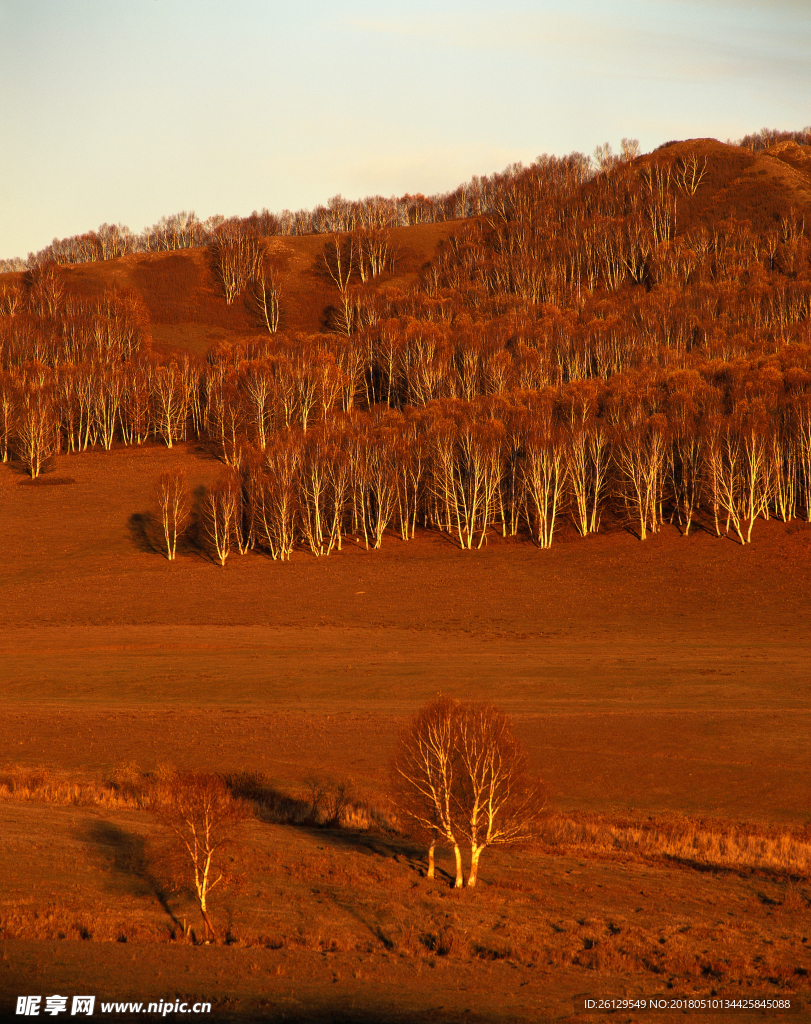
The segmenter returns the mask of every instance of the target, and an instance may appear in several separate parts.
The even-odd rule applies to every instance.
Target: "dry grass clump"
[[[357,796],[348,783],[327,779],[307,778],[296,796],[277,787],[265,774],[255,772],[225,773],[220,777],[234,797],[246,801],[260,820],[276,824],[330,827],[362,831],[391,829],[392,822],[384,810]],[[100,806],[111,809],[149,809],[154,803],[158,788],[172,781],[176,771],[172,765],[160,764],[153,772],[143,772],[135,762],[117,765],[104,780],[73,781],[44,767],[31,767],[11,764],[0,770],[0,798],[37,801],[74,806]]]
[[[111,809],[143,809],[149,806],[149,780],[131,765],[116,769],[109,780],[76,782],[55,773],[44,767],[25,767],[17,765],[10,765],[0,770],[0,799],[27,800],[66,805],[83,806],[99,806]]]
[[[541,842],[549,852],[576,852],[596,856],[624,856],[673,860],[684,864],[733,869],[755,869],[805,877],[811,874],[811,829],[807,826],[793,829],[758,825],[754,823],[731,823],[677,816],[634,821],[599,815],[557,815],[547,818]]]
[[[305,779],[297,796],[281,789],[262,772],[237,772],[223,775],[223,780],[233,795],[252,803],[257,818],[276,824],[318,826],[362,831],[391,829],[391,819],[383,809],[359,797],[348,782],[311,776]]]
[[[174,937],[172,927],[141,920],[78,912],[74,909],[50,902],[45,908],[37,909],[30,907],[13,907],[0,912],[0,939],[52,940],[76,940],[106,942],[168,942]]]

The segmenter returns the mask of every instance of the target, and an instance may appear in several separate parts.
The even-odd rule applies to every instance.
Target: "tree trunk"
[[[428,864],[427,877],[431,879],[435,878],[435,841],[432,841],[428,849]]]
[[[455,888],[459,888],[463,887],[463,872],[461,851],[458,844],[454,844],[454,850],[456,866]]]
[[[216,937],[215,931],[206,909],[201,901],[201,914],[203,918],[206,931],[206,941],[215,941]]]
[[[478,846],[473,846],[471,850],[471,866],[468,881],[468,887],[472,887],[476,885],[477,880],[479,860],[483,847]]]

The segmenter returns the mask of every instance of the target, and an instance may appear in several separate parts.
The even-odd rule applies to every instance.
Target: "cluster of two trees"
[[[525,756],[505,715],[494,707],[440,697],[426,705],[400,734],[397,753],[391,764],[394,802],[410,829],[428,841],[428,877],[435,878],[435,847],[440,842],[454,849],[456,888],[464,886],[461,844],[470,846],[469,887],[476,886],[480,856],[488,846],[524,844],[538,837],[548,798],[541,780],[529,776]],[[193,772],[170,772],[152,788],[150,805],[173,844],[170,866],[173,884],[192,889],[202,917],[206,942],[217,938],[210,909],[211,894],[229,880],[225,855],[250,811],[248,805],[230,790],[223,777]],[[344,788],[338,786],[338,800],[345,796]]]
[[[506,716],[492,706],[460,702],[442,696],[426,706],[402,732],[391,772],[397,807],[416,832],[428,841],[428,877],[435,877],[435,844],[444,843],[454,851],[456,888],[464,885],[461,846],[466,843],[470,850],[469,886],[476,886],[480,856],[488,846],[526,843],[538,835],[547,800],[544,784],[528,775],[525,755],[514,736]]]

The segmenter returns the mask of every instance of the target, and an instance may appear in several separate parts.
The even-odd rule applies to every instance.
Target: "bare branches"
[[[264,241],[254,232],[245,228],[237,221],[225,221],[216,231],[214,237],[209,246],[215,271],[222,287],[226,302],[229,306],[238,295],[242,293],[248,285],[257,280],[261,272],[265,251]]]
[[[546,791],[539,780],[531,780],[527,774],[526,759],[503,712],[489,705],[461,704],[458,722],[457,750],[462,770],[460,774],[460,791],[457,801],[459,812],[459,828],[470,845],[471,863],[468,886],[476,885],[480,855],[487,846],[523,843],[535,837],[546,805]]]
[[[437,840],[451,846],[455,852],[457,889],[463,885],[460,842],[463,838],[470,845],[471,861],[468,886],[476,885],[480,855],[487,846],[526,842],[537,834],[537,827],[547,802],[543,784],[528,777],[525,757],[504,714],[494,707],[439,697],[426,706],[401,733],[396,756],[392,764],[392,776],[398,808],[429,841],[429,877],[434,877],[434,847]]]
[[[15,443],[16,454],[33,480],[37,478],[48,459],[58,452],[60,438],[49,387],[45,385],[30,384],[21,391],[17,405]]]
[[[684,156],[680,157],[677,161],[674,168],[674,177],[679,190],[686,196],[693,196],[697,192],[705,177],[707,172],[708,156],[704,156],[703,161],[694,151]]]
[[[437,839],[450,845],[455,852],[456,870],[455,887],[462,888],[463,880],[456,801],[458,764],[457,741],[459,704],[446,697],[439,697],[417,714],[400,736],[398,751],[392,766],[392,776],[398,807],[422,835],[429,839],[429,856],[428,877],[434,877],[434,851]]]
[[[155,498],[163,534],[163,539],[168,561],[175,560],[178,540],[188,524],[191,510],[191,497],[185,474],[181,469],[162,473],[158,479],[155,489]]]
[[[252,296],[261,321],[271,335],[278,331],[281,311],[281,291],[276,271],[262,263],[257,270],[252,286]]]
[[[230,554],[232,544],[239,543],[238,532],[241,528],[242,506],[242,495],[240,482],[233,472],[226,472],[215,485],[207,490],[203,498],[202,509],[204,531],[217,562],[224,566]]]
[[[196,773],[176,773],[156,786],[152,807],[158,819],[173,839],[185,867],[177,881],[191,885],[204,922],[206,941],[216,940],[216,932],[210,916],[209,900],[212,892],[228,882],[223,853],[233,840],[240,824],[248,815],[242,803],[234,799],[221,779],[215,776]]]
[[[671,187],[675,179],[672,165],[668,163],[654,163],[647,164],[640,173],[640,178],[643,184],[644,208],[649,221],[654,244],[668,242],[675,236],[677,199]]]

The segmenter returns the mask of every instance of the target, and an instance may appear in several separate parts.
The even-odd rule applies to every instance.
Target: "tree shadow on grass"
[[[150,513],[133,513],[127,521],[131,539],[137,550],[149,553],[155,553],[159,550],[153,539],[154,520]]]
[[[140,512],[131,514],[128,521],[129,534],[134,547],[141,552],[160,555],[165,561],[167,555],[166,546],[163,540],[162,527],[151,512]],[[177,538],[177,555],[196,556],[208,561],[213,561],[201,546],[199,540],[198,516],[194,516],[187,530]]]
[[[425,874],[427,870],[427,849],[410,838],[377,829],[355,829],[336,825],[332,823],[322,824],[317,821],[322,810],[315,795],[311,799],[298,798],[283,792],[261,773],[242,772],[224,776],[225,783],[234,796],[247,801],[260,821],[296,827],[307,833],[321,844],[335,849],[355,851],[365,855],[404,863],[415,872]],[[437,875],[445,874],[437,867]],[[310,787],[315,794],[317,785]]]
[[[164,888],[159,880],[150,870],[145,841],[142,836],[128,832],[109,822],[99,821],[92,823],[87,829],[86,838],[100,849],[107,857],[114,876],[113,887],[121,887],[131,895],[156,898],[175,926],[182,927],[169,906]]]

